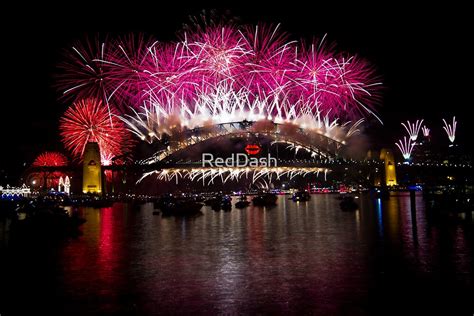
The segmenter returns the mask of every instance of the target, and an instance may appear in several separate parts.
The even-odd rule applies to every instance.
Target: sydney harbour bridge
[[[65,100],[73,101],[60,119],[59,130],[64,146],[76,163],[37,163],[27,170],[25,179],[38,178],[40,183],[52,183],[63,172],[73,176],[72,192],[102,193],[103,184],[120,179],[131,189],[149,179],[172,182],[191,181],[206,186],[217,182],[262,181],[268,183],[276,180],[303,178],[313,181],[337,181],[390,186],[422,180],[409,174],[415,168],[441,168],[444,172],[426,172],[448,177],[471,165],[450,160],[419,159],[416,163],[397,163],[391,149],[383,148],[369,154],[355,155],[352,140],[357,140],[368,117],[382,123],[376,112],[381,100],[379,76],[369,62],[355,55],[337,51],[323,39],[311,41],[293,41],[277,26],[212,23],[185,30],[179,40],[167,43],[135,36],[100,42],[96,41],[81,43],[72,47],[61,66],[58,87]],[[203,153],[213,154],[218,159],[226,159],[233,154],[245,154],[260,161],[268,156],[275,159],[276,164],[232,165],[205,165]],[[82,190],[74,189],[74,182],[82,178]]]
[[[427,175],[438,174],[438,179],[471,172],[472,166],[464,164],[428,162],[408,163],[395,162],[392,151],[385,149],[359,159],[352,157],[345,141],[316,132],[309,132],[303,128],[270,122],[253,122],[244,120],[240,122],[226,123],[186,130],[177,137],[164,138],[155,153],[144,159],[130,159],[124,164],[111,164],[100,168],[101,182],[114,181],[118,178],[127,179],[132,187],[147,177],[160,182],[171,181],[177,183],[184,181],[191,181],[205,186],[219,183],[248,181],[255,183],[262,179],[265,184],[276,180],[283,181],[298,179],[305,183],[338,181],[342,183],[359,183],[365,187],[376,186],[395,186],[401,183],[412,184],[425,181]],[[237,151],[250,157],[262,157],[271,152],[276,160],[276,164],[267,166],[215,166],[203,165],[201,153],[209,148],[218,156],[226,157],[233,154]],[[83,166],[36,166],[27,170],[27,175],[42,175],[43,181],[58,173],[83,178],[90,168],[86,159]],[[246,146],[257,146],[258,152],[246,152]],[[229,146],[229,141],[233,141],[240,146]],[[98,158],[101,153],[94,153]]]

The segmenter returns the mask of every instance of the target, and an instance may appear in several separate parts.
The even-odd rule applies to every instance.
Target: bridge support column
[[[95,194],[102,195],[102,179],[101,166],[100,151],[98,143],[94,142],[90,142],[86,144],[84,153],[83,170],[83,193],[91,193]]]
[[[388,187],[397,185],[396,168],[395,160],[394,157],[393,152],[389,149],[385,149],[385,148],[381,150],[380,157],[381,160],[384,160],[384,185]]]

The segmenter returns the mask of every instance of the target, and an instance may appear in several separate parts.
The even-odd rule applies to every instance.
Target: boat
[[[215,206],[216,204],[220,204],[221,200],[222,200],[222,196],[220,195],[215,195],[209,198],[204,200],[204,204],[207,206]]]
[[[215,211],[220,211],[221,207],[222,197],[221,195],[216,195],[212,197],[205,200],[204,203],[207,206],[211,206],[211,209]]]
[[[73,212],[71,216],[64,208],[55,206],[48,207],[38,206],[30,206],[19,212],[20,213],[24,213],[25,216],[20,216],[12,222],[12,231],[25,235],[31,234],[36,235],[56,236],[60,235],[64,236],[71,235],[75,235],[79,234],[79,226],[80,226],[87,221],[83,218],[79,217],[78,212]]]
[[[277,199],[277,195],[272,193],[260,193],[252,199],[252,201],[253,205],[258,206],[275,206],[276,204]]]
[[[220,211],[221,209],[225,211],[230,211],[232,207],[231,201],[231,197],[228,195],[220,196],[222,195],[218,195],[214,197],[213,198],[206,201],[206,205],[210,205],[213,210],[216,211]]]
[[[172,194],[167,194],[160,197],[160,198],[154,201],[153,200],[153,205],[154,209],[160,209],[164,207],[168,204],[174,201],[175,199]]]
[[[354,211],[358,209],[359,207],[357,203],[355,201],[353,196],[344,196],[341,201],[340,204],[340,206],[341,210],[346,211]]]
[[[239,202],[238,200],[235,205],[236,208],[241,209],[246,207],[250,205],[250,203],[245,195],[243,195],[239,198]]]
[[[307,201],[311,199],[309,192],[305,191],[298,191],[294,193],[292,197],[292,200],[296,202],[299,201]]]
[[[168,199],[160,204],[160,209],[164,217],[165,216],[184,216],[195,215],[199,213],[201,208],[202,208],[203,204],[189,199],[182,199],[175,198],[171,199]]]
[[[228,195],[226,195],[222,197],[220,205],[221,209],[225,211],[230,211],[232,208],[231,197]]]

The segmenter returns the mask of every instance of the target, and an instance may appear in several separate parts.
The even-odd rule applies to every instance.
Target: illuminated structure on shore
[[[102,187],[101,164],[101,158],[100,154],[99,143],[94,142],[87,143],[84,151],[83,170],[83,186],[82,193],[89,193],[101,195],[102,193]]]
[[[6,187],[0,186],[0,190],[1,198],[10,198],[15,196],[19,197],[20,196],[25,197],[29,197],[31,194],[31,189],[27,186],[24,184],[20,187],[12,187],[8,185]]]
[[[367,157],[368,161],[371,161],[373,159],[378,160],[383,163],[383,168],[378,168],[382,166],[379,165],[374,169],[375,173],[373,173],[373,185],[377,187],[384,187],[382,186],[390,187],[397,186],[398,184],[396,173],[396,164],[393,152],[387,148],[382,148],[379,153],[376,151],[369,151]]]
[[[67,194],[70,194],[70,189],[71,185],[69,176],[65,176],[65,178],[61,177],[60,176],[58,187],[58,192],[63,192]]]
[[[392,151],[388,149],[385,148],[381,150],[380,159],[385,161],[384,162],[384,172],[385,170],[384,176],[385,186],[396,186],[397,184],[396,170],[395,165],[396,167],[394,156]]]

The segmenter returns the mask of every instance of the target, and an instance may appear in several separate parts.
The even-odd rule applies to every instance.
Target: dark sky
[[[182,24],[189,21],[188,16],[199,14],[202,9],[218,9],[222,12],[228,10],[245,23],[269,22],[278,23],[296,39],[318,37],[328,34],[328,39],[337,43],[338,49],[363,56],[375,65],[384,83],[384,99],[379,112],[385,124],[383,129],[375,124],[371,126],[369,134],[380,142],[393,144],[393,137],[402,134],[400,120],[425,118],[430,126],[442,136],[441,118],[456,115],[459,119],[459,133],[462,142],[468,128],[468,110],[472,105],[473,68],[472,33],[472,18],[466,5],[461,6],[449,1],[442,5],[414,6],[397,2],[366,6],[358,4],[346,5],[339,1],[328,5],[315,2],[310,6],[296,1],[288,1],[283,5],[265,5],[231,6],[188,5],[175,1],[173,5],[160,6],[161,1],[155,1],[153,6],[134,1],[123,4],[105,3],[99,4],[80,1],[76,7],[60,5],[50,6],[42,4],[32,7],[25,4],[15,5],[12,9],[3,8],[2,27],[2,59],[3,81],[1,126],[2,148],[0,157],[1,185],[11,182],[5,175],[15,176],[23,169],[22,164],[30,164],[36,155],[45,150],[63,150],[58,138],[58,119],[67,106],[57,101],[57,94],[53,88],[55,68],[61,58],[61,50],[71,46],[72,42],[88,34],[111,32],[143,32],[154,35],[160,40],[172,40]]]

